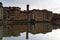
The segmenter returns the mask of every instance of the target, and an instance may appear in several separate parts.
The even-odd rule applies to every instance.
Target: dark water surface
[[[37,23],[34,25],[33,25],[29,23],[28,24],[24,24],[16,25],[12,25],[0,26],[0,40],[60,40],[60,26],[58,25],[54,25],[50,23]]]

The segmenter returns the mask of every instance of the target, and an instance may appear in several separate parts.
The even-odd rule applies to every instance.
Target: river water
[[[28,24],[24,24],[12,25],[0,26],[0,40],[60,40],[60,25],[54,25],[50,23],[37,23],[33,25],[29,23]]]

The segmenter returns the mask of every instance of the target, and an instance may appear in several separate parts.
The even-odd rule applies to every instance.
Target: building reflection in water
[[[30,31],[33,35],[34,34],[43,33],[44,34],[48,32],[51,32],[53,28],[51,24],[50,26],[50,23],[45,23],[47,24],[43,23],[36,23],[36,24],[31,26]]]
[[[37,23],[34,25],[30,24],[26,24],[16,25],[9,25],[2,27],[4,26],[0,26],[0,40],[2,40],[3,37],[16,36],[16,37],[21,35],[19,34],[25,32],[26,32],[26,39],[28,39],[29,35],[28,33],[34,34],[38,34],[41,33],[45,34],[52,31],[54,29],[60,28],[59,26],[55,25],[51,25],[51,23]]]
[[[0,40],[2,40],[3,34],[3,26],[0,26]]]

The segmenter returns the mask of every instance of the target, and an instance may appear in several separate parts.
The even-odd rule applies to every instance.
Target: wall
[[[37,21],[51,21],[52,17],[53,17],[53,13],[46,10],[33,10],[32,12],[34,15],[34,19]]]

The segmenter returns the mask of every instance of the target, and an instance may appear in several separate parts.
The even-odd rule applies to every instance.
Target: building
[[[27,20],[28,15],[26,11],[20,11],[22,10],[18,7],[4,7],[5,13],[4,11],[5,15],[4,18],[7,18],[9,20],[21,20],[19,21],[23,20]]]
[[[0,20],[4,19],[3,18],[3,6],[1,2],[0,3]]]
[[[35,10],[31,10],[32,15],[33,13],[32,18],[35,19],[37,21],[51,21],[52,17],[53,17],[53,13],[50,11],[45,10],[41,10],[33,9]]]
[[[58,13],[54,14],[53,19],[54,20],[60,20],[60,14],[56,14]]]
[[[22,12],[21,8],[17,7],[4,7],[3,8],[2,3],[0,3],[0,16],[1,14],[0,18],[6,20],[10,20],[23,21],[28,21],[32,20],[41,21],[51,21],[53,16],[53,13],[50,11],[43,9],[45,10],[32,9],[34,10],[29,10],[29,5],[27,5],[27,10],[23,11]]]

